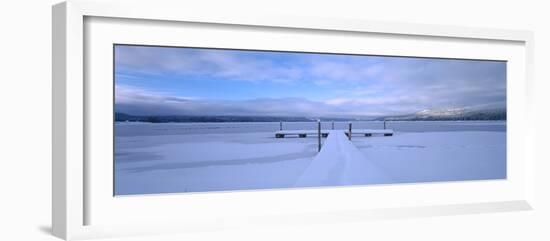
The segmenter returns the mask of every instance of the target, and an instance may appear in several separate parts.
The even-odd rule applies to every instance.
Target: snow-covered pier
[[[348,138],[343,130],[332,130],[328,131],[328,137],[320,151],[297,181],[296,186],[329,186],[338,185],[363,184],[386,183],[391,181],[389,177],[381,170],[370,162],[361,152]]]
[[[283,131],[278,131],[274,134],[276,138],[283,138],[286,136],[297,136],[301,138],[307,137],[308,135],[313,136],[318,136],[318,130],[285,130]],[[390,129],[353,129],[351,132],[353,136],[359,135],[368,137],[373,135],[377,135],[392,136],[394,132]],[[349,137],[349,131],[339,130],[321,130],[321,137],[327,137],[330,133],[335,131],[340,132]]]

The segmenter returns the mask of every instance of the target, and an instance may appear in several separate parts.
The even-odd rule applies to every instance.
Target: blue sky
[[[486,61],[370,56],[233,50],[140,46],[115,45],[115,108],[117,112],[138,115],[253,115],[327,117],[361,117],[406,114],[428,109],[457,108],[504,108],[506,101],[506,62]]]

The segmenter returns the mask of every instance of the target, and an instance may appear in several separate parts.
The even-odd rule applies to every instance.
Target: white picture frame
[[[52,223],[54,235],[64,239],[70,239],[202,230],[239,226],[252,227],[256,225],[291,225],[296,222],[316,223],[325,220],[336,222],[352,219],[362,220],[520,210],[532,209],[534,181],[534,133],[531,110],[533,51],[533,34],[527,31],[504,30],[338,19],[327,19],[259,14],[241,15],[213,15],[203,11],[196,11],[186,3],[170,2],[142,2],[130,3],[122,1],[101,2],[73,0],[53,6],[53,166],[52,170],[53,197]],[[88,173],[90,168],[98,168],[99,172],[110,172],[107,166],[92,165],[89,159],[91,150],[89,136],[98,118],[109,118],[94,111],[94,94],[113,94],[103,86],[86,84],[86,68],[95,68],[86,55],[89,51],[86,41],[115,41],[100,28],[86,29],[87,20],[105,18],[141,24],[152,22],[149,26],[150,31],[163,24],[206,24],[210,26],[223,26],[224,31],[238,31],[231,28],[252,28],[256,30],[299,31],[303,33],[314,32],[318,35],[367,34],[390,36],[397,39],[418,38],[459,46],[474,43],[483,55],[463,53],[462,58],[489,57],[511,61],[513,66],[508,74],[513,76],[508,84],[510,127],[508,132],[509,166],[513,178],[498,182],[487,181],[389,186],[332,188],[235,192],[223,192],[195,195],[155,195],[123,199],[97,195],[109,180],[97,186],[98,180]],[[338,208],[344,199],[331,199],[336,205],[320,202],[316,205],[311,205],[311,200],[324,200],[332,196],[352,197],[358,196],[357,201],[345,203],[347,208]],[[245,201],[263,203],[292,197],[293,202],[274,207],[235,204]],[[163,39],[140,39],[138,34],[124,41],[154,44]],[[413,197],[424,196],[438,201],[424,201],[418,198],[403,199],[403,196],[394,196],[393,192],[408,193]],[[193,220],[177,217],[178,211],[192,213]],[[124,218],[138,209],[145,218]],[[444,198],[438,198],[439,193],[452,191],[463,197],[448,195]],[[193,205],[193,209],[175,209],[175,203],[181,204]],[[425,49],[422,56],[442,57]],[[458,52],[448,51],[446,57],[460,57]],[[113,29],[130,28],[126,24],[115,24]],[[401,201],[381,202],[383,198],[393,197]],[[497,42],[510,50],[500,51]],[[102,217],[96,221],[89,221],[92,216]],[[222,204],[228,208],[211,209]],[[89,33],[98,37],[85,38]],[[412,49],[405,44],[402,50]],[[106,219],[117,220],[109,224]],[[368,198],[375,194],[379,199]],[[143,210],[149,206],[160,207]],[[99,141],[107,137],[99,135]],[[365,203],[370,207],[361,208]],[[93,93],[86,92],[95,88]]]

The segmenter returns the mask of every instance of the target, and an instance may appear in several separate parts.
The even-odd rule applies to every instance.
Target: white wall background
[[[196,1],[198,5],[206,7],[210,11],[232,11],[243,12],[259,10],[295,15],[353,18],[498,28],[524,29],[535,31],[535,60],[537,127],[537,187],[535,211],[411,219],[323,225],[307,225],[281,230],[237,230],[174,236],[127,238],[118,240],[342,240],[550,240],[550,186],[550,149],[544,138],[550,134],[550,126],[546,121],[550,115],[550,99],[547,94],[550,90],[550,72],[548,57],[550,53],[550,7],[545,5],[546,1],[525,0],[519,1],[491,0],[487,1],[465,0],[442,1],[434,0],[403,0],[367,1],[363,0],[311,1],[270,0],[266,1]],[[0,10],[0,200],[0,240],[58,240],[50,235],[51,177],[51,19],[51,5],[59,1],[48,0],[3,1]]]

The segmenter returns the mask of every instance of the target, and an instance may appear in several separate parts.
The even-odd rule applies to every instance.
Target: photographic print
[[[506,179],[506,61],[365,55],[353,54],[156,46],[114,44],[114,195],[123,195],[323,187]]]

